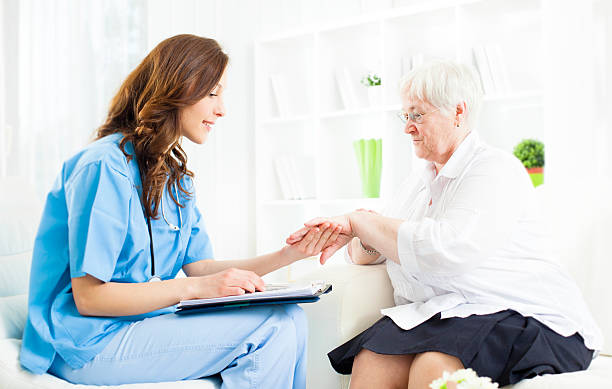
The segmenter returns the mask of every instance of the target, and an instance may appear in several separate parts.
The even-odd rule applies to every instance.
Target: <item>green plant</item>
[[[515,146],[513,153],[523,164],[527,168],[544,167],[545,162],[544,153],[544,144],[538,140],[532,139],[525,139]]]
[[[381,85],[381,79],[377,74],[373,73],[369,73],[361,79],[361,83],[366,86],[368,87]]]

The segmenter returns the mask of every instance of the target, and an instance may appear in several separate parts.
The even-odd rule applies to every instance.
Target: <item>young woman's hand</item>
[[[205,276],[193,277],[188,277],[191,281],[191,298],[205,298],[222,297],[234,295],[240,295],[257,291],[261,291],[265,290],[264,281],[255,272],[234,268],[230,268],[219,272]]]
[[[304,223],[305,227],[293,233],[287,238],[286,243],[290,245],[294,245],[300,242],[314,230],[324,225],[336,225],[340,227],[339,233],[331,236],[323,246],[320,257],[320,263],[323,264],[338,250],[349,242],[353,238],[353,233],[348,215],[340,215],[340,216],[324,218],[316,218]]]
[[[314,226],[305,231],[300,240],[296,240],[283,248],[283,253],[291,262],[308,257],[318,255],[327,247],[336,241],[342,229],[342,227],[334,223],[323,223],[317,226]]]

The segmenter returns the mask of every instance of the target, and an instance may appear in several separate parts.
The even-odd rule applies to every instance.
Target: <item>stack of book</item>
[[[496,44],[482,46],[477,46],[472,49],[474,62],[479,74],[483,93],[489,96],[504,95],[510,93],[510,84],[507,70],[500,45]]]
[[[314,158],[305,156],[297,156],[283,155],[275,158],[274,163],[279,184],[282,196],[284,200],[297,200],[315,198]]]

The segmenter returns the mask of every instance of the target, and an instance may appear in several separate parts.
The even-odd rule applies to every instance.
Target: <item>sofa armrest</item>
[[[394,305],[392,287],[387,274],[385,265],[374,265],[364,266],[345,264],[335,264],[324,266],[299,278],[297,281],[323,280],[333,285],[332,292],[321,297],[319,302],[301,305],[307,315],[309,324],[308,363],[308,388],[337,388],[346,387],[349,379],[338,374],[332,369],[326,354],[334,348],[350,339],[370,326],[382,316],[380,310]]]

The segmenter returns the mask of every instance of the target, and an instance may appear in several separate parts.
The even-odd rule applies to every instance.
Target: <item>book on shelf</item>
[[[486,95],[490,95],[495,93],[495,88],[491,71],[484,46],[477,46],[473,48],[473,53],[474,63],[480,77],[482,92]]]
[[[281,191],[282,198],[285,200],[290,200],[293,194],[293,191],[290,184],[290,176],[289,171],[287,165],[285,161],[285,157],[277,157],[274,161],[275,168],[277,177]]]
[[[418,53],[411,55],[402,56],[401,61],[401,76],[405,75],[413,69],[421,65],[425,62],[425,55],[422,53]]]
[[[295,200],[315,198],[315,190],[314,161],[312,157],[304,156],[291,156],[283,155],[275,158],[274,163],[277,177],[281,191],[282,198],[285,200]]]
[[[356,97],[354,87],[356,80],[351,77],[351,74],[348,68],[345,67],[336,69],[335,74],[337,84],[343,108],[346,109],[351,109],[357,107]]]
[[[284,118],[289,116],[288,98],[287,91],[287,84],[285,75],[280,73],[270,75],[270,81],[272,93],[274,100],[277,112],[279,117]]]
[[[510,85],[507,67],[503,58],[502,50],[500,44],[485,45],[485,50],[491,71],[495,88],[495,93],[503,95],[510,93]]]
[[[503,59],[503,53],[499,44],[492,44],[484,46],[477,46],[472,49],[473,53],[474,63],[480,77],[482,89],[485,95],[502,95],[510,93],[510,85],[507,68]]]

